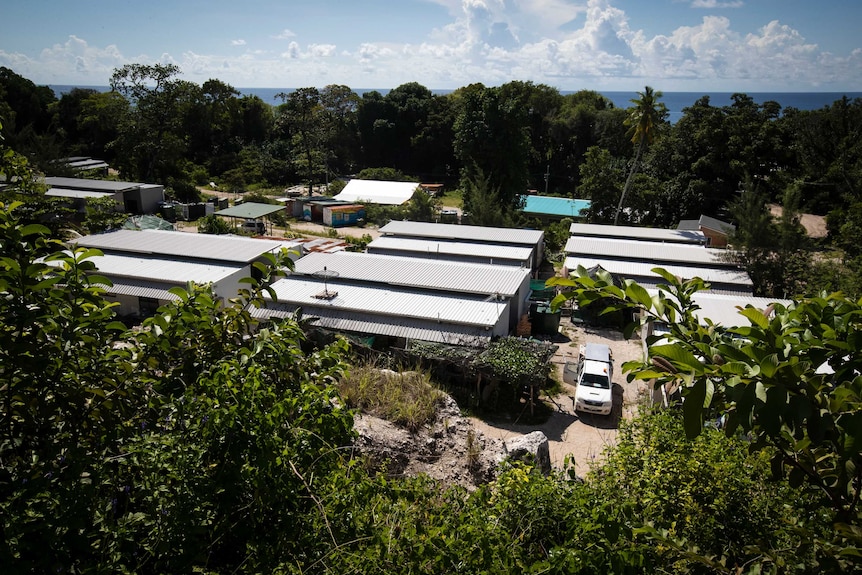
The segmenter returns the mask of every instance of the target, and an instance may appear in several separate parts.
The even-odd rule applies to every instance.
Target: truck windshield
[[[591,387],[606,389],[610,389],[610,382],[606,376],[596,374],[584,373],[582,380],[582,384]]]

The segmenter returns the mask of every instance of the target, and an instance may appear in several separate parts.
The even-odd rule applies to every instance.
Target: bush
[[[342,378],[338,386],[341,397],[349,407],[355,408],[415,431],[434,418],[446,394],[432,386],[428,375],[417,371],[398,373],[366,365],[351,369],[348,375]]]
[[[751,561],[762,559],[748,547],[757,543],[761,550],[770,550],[788,565],[810,560],[792,528],[813,502],[803,491],[792,488],[784,481],[772,481],[769,460],[770,454],[764,451],[749,453],[749,445],[740,437],[728,437],[720,430],[710,427],[693,440],[686,440],[681,412],[663,410],[643,413],[634,420],[622,422],[616,445],[608,451],[605,463],[591,472],[587,482],[603,497],[629,508],[640,523],[649,525],[662,535],[658,544],[677,565],[674,570],[680,573],[692,567],[689,558],[668,542],[683,541],[688,547],[696,547],[703,557],[724,561],[728,567],[741,567]]]

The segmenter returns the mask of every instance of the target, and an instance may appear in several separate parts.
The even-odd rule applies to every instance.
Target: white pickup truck
[[[612,410],[613,400],[612,385],[613,375],[613,359],[611,350],[607,345],[594,343],[587,343],[580,347],[577,372],[575,403],[575,410],[594,414],[609,415]]]

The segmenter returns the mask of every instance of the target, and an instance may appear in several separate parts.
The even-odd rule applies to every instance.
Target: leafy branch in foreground
[[[606,302],[605,313],[623,310],[634,318],[624,330],[627,337],[648,323],[663,322],[670,332],[648,336],[649,358],[623,364],[630,380],[647,380],[658,386],[671,383],[681,386],[686,436],[699,436],[706,420],[723,415],[728,436],[741,431],[750,439],[752,449],[773,448],[772,467],[775,476],[787,476],[792,485],[806,484],[819,491],[834,514],[834,554],[838,561],[857,561],[862,558],[859,501],[862,484],[862,319],[862,302],[850,300],[839,293],[798,300],[786,306],[777,303],[762,311],[750,306],[738,307],[742,326],[720,326],[697,316],[693,294],[707,286],[700,278],[684,281],[659,268],[652,269],[666,281],[653,294],[628,279],[618,288],[605,273],[591,279],[582,268],[573,279],[557,278],[547,283],[568,289],[552,303],[556,306],[573,297],[582,306],[601,299]]]

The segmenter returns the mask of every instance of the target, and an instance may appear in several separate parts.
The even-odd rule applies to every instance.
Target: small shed
[[[358,204],[348,204],[346,205],[332,205],[323,207],[322,219],[324,224],[336,228],[336,227],[353,226],[358,225],[363,222],[366,214],[364,205]]]
[[[678,230],[697,230],[703,233],[708,240],[709,247],[721,248],[726,247],[728,243],[728,239],[735,231],[735,226],[731,224],[709,216],[701,215],[699,219],[695,220],[681,220],[678,225]]]
[[[284,211],[286,206],[251,202],[245,202],[243,204],[215,212],[216,215],[221,216],[235,218],[242,218],[245,220],[258,221],[280,211]]]
[[[354,203],[359,202],[386,205],[402,205],[409,201],[420,185],[415,182],[407,182],[372,180],[351,179],[343,189],[334,199]]]

